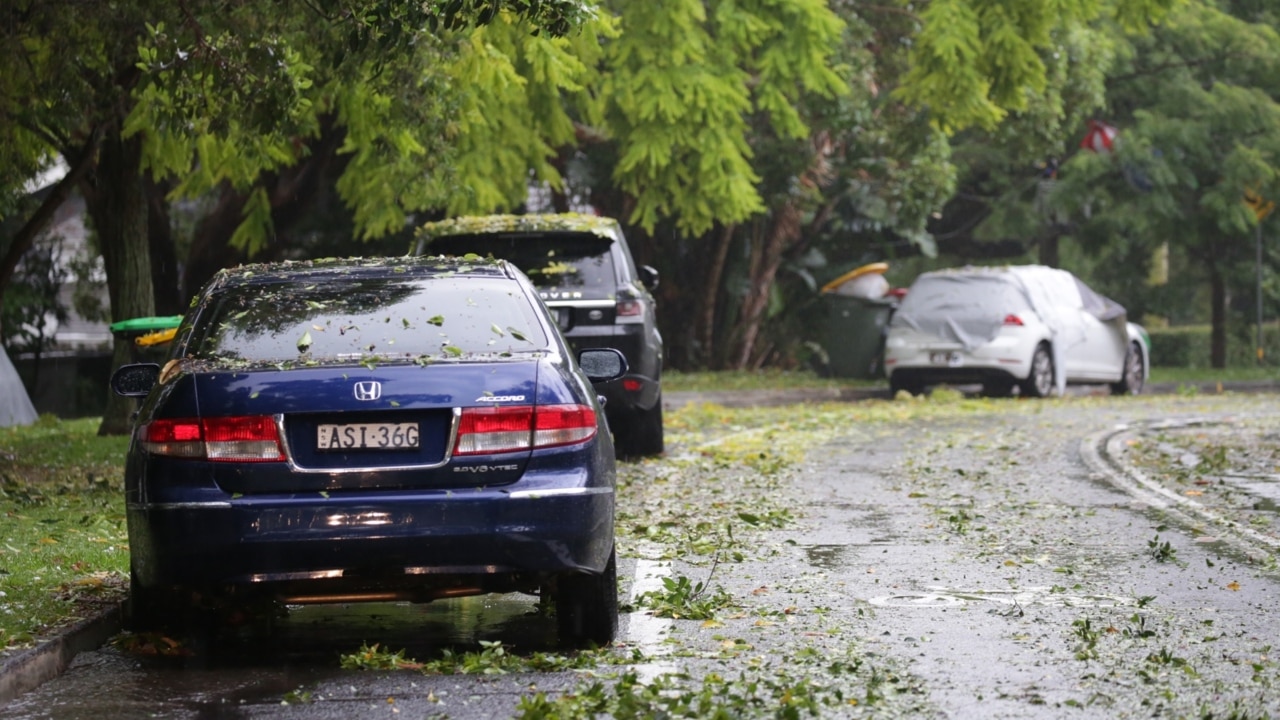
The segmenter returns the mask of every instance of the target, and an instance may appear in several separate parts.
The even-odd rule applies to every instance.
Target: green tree
[[[340,189],[359,209],[356,222],[369,233],[384,232],[407,208],[439,201],[443,178],[412,165],[433,146],[404,124],[389,122],[386,115],[413,113],[387,96],[385,79],[406,66],[388,58],[412,57],[417,63],[436,49],[432,34],[487,23],[506,9],[521,17],[528,29],[563,35],[589,15],[588,7],[575,0],[436,0],[425,2],[386,0],[319,0],[315,2],[254,3],[115,1],[19,0],[6,6],[0,36],[7,71],[0,86],[0,161],[19,172],[4,174],[0,207],[13,207],[28,173],[56,154],[66,158],[71,169],[10,240],[0,267],[0,293],[8,284],[17,261],[59,204],[75,187],[84,194],[105,263],[113,319],[154,314],[149,219],[159,185],[147,181],[181,177],[176,194],[207,191],[224,183],[246,196],[234,241],[251,251],[270,233],[271,202],[259,180],[296,164],[328,113],[348,129],[342,151],[351,154],[348,169],[377,170],[375,180],[354,172]],[[101,430],[108,434],[127,431],[127,405],[111,396]],[[116,347],[116,364],[126,361],[128,348]],[[422,79],[409,77],[406,86],[416,89]]]
[[[1116,33],[1117,62],[1108,79],[1108,118],[1121,130],[1114,154],[1080,153],[1065,165],[1054,201],[1058,208],[1075,213],[1074,237],[1094,254],[1146,259],[1161,244],[1167,242],[1176,264],[1208,287],[1212,330],[1211,363],[1217,368],[1226,363],[1230,296],[1234,285],[1238,296],[1251,297],[1257,215],[1243,203],[1247,189],[1269,198],[1280,198],[1280,35],[1276,34],[1280,16],[1256,3],[1191,2],[1179,8],[1165,24],[1145,36],[1123,37]],[[1269,261],[1273,273],[1277,265],[1274,252]]]

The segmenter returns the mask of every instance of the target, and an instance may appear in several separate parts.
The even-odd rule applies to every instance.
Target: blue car
[[[132,573],[126,622],[135,630],[164,628],[206,617],[202,610],[267,600],[287,604],[371,601],[422,601],[487,593],[525,592],[551,598],[564,644],[610,643],[617,627],[614,449],[594,384],[615,380],[627,372],[625,358],[614,349],[588,349],[573,358],[533,284],[510,263],[471,256],[330,260],[244,266],[220,272],[199,294],[177,330],[166,364],[124,365],[111,379],[116,393],[142,399],[126,464],[126,497]]]

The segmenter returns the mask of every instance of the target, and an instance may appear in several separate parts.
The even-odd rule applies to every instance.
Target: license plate
[[[317,429],[317,449],[322,450],[377,449],[414,449],[420,446],[420,431],[417,423],[352,423],[350,424],[320,424]]]
[[[930,354],[930,363],[937,365],[945,365],[949,367],[960,367],[963,363],[963,359],[959,353],[953,352],[934,352]]]

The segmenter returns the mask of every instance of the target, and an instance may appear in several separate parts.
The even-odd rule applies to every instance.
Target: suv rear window
[[[505,259],[511,262],[527,275],[536,286],[544,288],[570,288],[601,291],[602,295],[610,295],[617,290],[617,277],[611,251],[613,239],[590,234],[543,234],[521,233],[515,234],[454,235],[436,238],[430,243],[428,251],[434,254],[461,255],[468,253]]]
[[[187,355],[200,359],[269,362],[312,360],[319,362],[358,362],[364,358],[394,359],[432,357],[445,359],[476,353],[494,354],[527,352],[546,349],[548,342],[529,300],[513,281],[451,278],[348,278],[335,281],[275,284],[250,284],[228,288],[215,296],[213,312],[205,315],[194,337],[200,338]]]

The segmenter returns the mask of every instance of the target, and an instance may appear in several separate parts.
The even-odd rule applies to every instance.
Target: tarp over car
[[[895,314],[893,322],[958,343],[970,351],[992,341],[999,332],[1007,314],[1030,310],[1035,312],[1052,332],[1055,382],[1059,395],[1065,390],[1064,355],[1068,348],[1085,341],[1086,333],[1080,309],[1105,322],[1126,316],[1125,307],[1087,287],[1069,272],[1045,266],[1030,266],[966,267],[924,273],[915,280]]]

